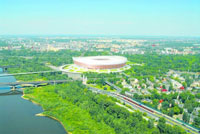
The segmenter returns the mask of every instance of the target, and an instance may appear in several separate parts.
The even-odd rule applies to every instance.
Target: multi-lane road
[[[176,125],[181,127],[187,131],[188,132],[194,134],[199,134],[199,130],[192,127],[177,120],[167,115],[163,114],[162,113],[155,110],[149,107],[139,103],[138,102],[123,95],[117,94],[119,93],[111,92],[107,91],[92,87],[89,87],[88,85],[88,89],[94,92],[102,94],[107,94],[105,95],[111,96],[118,99],[119,100],[133,107],[133,109],[134,109],[138,110],[142,112],[146,112],[148,116],[157,120],[161,117],[164,117],[165,118],[167,123],[172,125]]]

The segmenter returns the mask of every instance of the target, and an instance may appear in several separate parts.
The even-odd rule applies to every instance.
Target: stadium
[[[118,56],[88,56],[84,57],[73,57],[73,60],[74,64],[68,64],[60,66],[59,69],[60,71],[68,73],[81,73],[88,72],[103,73],[120,72],[127,70],[131,68],[131,66],[127,64],[127,59],[126,57]]]
[[[112,69],[121,68],[125,66],[127,61],[127,58],[120,56],[88,56],[86,57],[73,57],[74,64],[80,67],[90,69]]]

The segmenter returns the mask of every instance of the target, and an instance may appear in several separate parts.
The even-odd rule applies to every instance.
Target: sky
[[[60,35],[111,35],[131,35],[136,36],[140,35],[149,36],[200,36],[200,0],[0,0],[0,35]]]

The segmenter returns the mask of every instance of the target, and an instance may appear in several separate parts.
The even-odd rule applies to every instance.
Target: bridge
[[[56,85],[54,84],[65,83],[70,81],[74,81],[72,80],[50,80],[48,81],[40,81],[24,82],[12,82],[4,83],[0,83],[0,86],[9,86],[11,87],[11,91],[3,93],[0,93],[0,96],[10,95],[17,94],[22,94],[22,91],[16,90],[17,86],[22,85],[30,86],[34,86],[36,87],[42,84],[52,84]]]
[[[118,91],[116,92],[121,92],[123,90],[112,83],[108,81],[105,81],[106,84],[112,87]]]
[[[60,72],[62,71],[40,71],[38,72],[27,72],[21,73],[7,74],[0,74],[0,77],[11,76],[23,75],[36,74],[49,73],[53,73]],[[1,69],[1,65],[0,67]]]
[[[3,71],[3,72],[7,72],[8,67],[9,68],[12,68],[19,67],[19,65],[10,65],[6,66],[0,66],[1,69],[2,67]]]
[[[52,84],[63,83],[68,82],[73,80],[51,80],[47,81],[39,81],[25,82],[14,82],[0,83],[0,86],[12,86],[23,85],[30,84],[37,85],[45,83],[50,84]]]

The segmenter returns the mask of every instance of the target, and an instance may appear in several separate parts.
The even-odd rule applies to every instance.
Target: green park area
[[[99,69],[101,70],[95,69],[90,69],[79,67],[73,64],[70,64],[65,66],[64,65],[63,70],[67,72],[80,73],[90,72],[99,73],[108,73],[121,72],[127,70],[131,68],[129,64],[128,64],[125,66],[121,68],[107,69]]]

